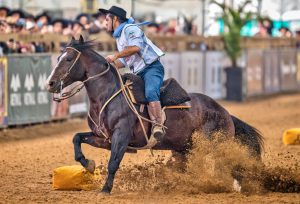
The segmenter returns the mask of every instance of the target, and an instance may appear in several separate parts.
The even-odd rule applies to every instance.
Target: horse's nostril
[[[55,83],[54,81],[50,81],[49,84],[50,87],[53,87]]]

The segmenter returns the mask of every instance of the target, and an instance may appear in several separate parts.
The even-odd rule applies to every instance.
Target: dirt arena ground
[[[1,130],[0,135],[0,203],[238,203],[300,203],[300,193],[283,193],[267,191],[260,191],[253,193],[235,193],[230,190],[232,186],[226,186],[221,182],[222,176],[216,180],[206,180],[202,185],[195,184],[186,185],[180,183],[180,178],[175,182],[163,182],[161,189],[151,182],[157,183],[161,181],[153,180],[156,176],[161,174],[166,177],[173,175],[167,175],[162,164],[157,170],[155,164],[170,157],[170,152],[156,151],[153,158],[149,151],[140,151],[136,154],[126,154],[116,177],[115,186],[110,196],[99,195],[99,190],[87,191],[58,191],[52,190],[52,170],[60,166],[77,164],[74,160],[72,138],[75,132],[88,131],[85,120],[75,119],[68,122],[38,125],[24,128]],[[242,103],[220,102],[229,112],[257,128],[261,131],[265,139],[265,152],[263,156],[263,162],[270,169],[283,169],[287,175],[292,171],[294,182],[300,182],[299,178],[300,146],[285,146],[282,142],[282,134],[285,129],[300,127],[300,94],[290,94],[261,99],[257,99]],[[110,152],[83,145],[83,151],[87,157],[95,160],[97,165],[106,166]],[[229,153],[234,155],[239,153],[233,150]],[[225,158],[228,154],[219,154]],[[148,175],[152,172],[152,176]]]

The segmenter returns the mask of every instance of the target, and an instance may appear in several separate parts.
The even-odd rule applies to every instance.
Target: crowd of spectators
[[[91,15],[84,13],[79,14],[74,20],[58,18],[52,18],[45,12],[42,13],[36,16],[34,16],[21,10],[11,10],[6,7],[0,7],[0,34],[30,34],[37,33],[44,34],[51,33],[61,35],[71,35],[77,37],[81,34],[86,37],[90,34],[98,33],[104,30],[105,22],[105,16],[98,13]],[[24,43],[17,41],[13,39],[9,39],[8,41],[4,42],[0,40],[0,56],[1,52],[5,54],[16,53],[31,53],[42,52],[46,51],[45,44],[38,42]]]
[[[275,29],[273,23],[270,19],[262,19],[258,24],[258,31],[255,35],[255,36],[260,37],[281,37],[288,38],[293,36],[291,31],[288,27],[284,26],[282,26],[278,29],[279,28]]]
[[[0,34],[31,34],[35,33],[46,34],[51,33],[61,35],[68,35],[76,37],[83,35],[86,39],[91,34],[95,34],[105,30],[105,16],[99,13],[92,14],[92,15],[84,13],[79,14],[75,19],[71,20],[72,19],[52,18],[46,11],[35,16],[19,9],[15,10],[11,10],[6,7],[0,7]],[[179,23],[178,19],[172,19],[167,22],[159,24],[155,23],[152,23],[145,27],[145,33],[152,35],[163,35],[170,36],[178,34],[197,34],[197,29],[190,19],[183,18],[183,22]],[[12,38],[6,41],[0,41],[0,54],[23,53],[36,53],[48,51],[46,44],[42,42],[36,42],[26,43],[15,40]]]
[[[105,16],[99,13],[91,14],[81,13],[74,19],[51,18],[46,11],[35,16],[21,10],[12,10],[6,7],[0,7],[0,34],[14,34],[18,33],[23,34],[31,34],[35,33],[46,34],[50,33],[60,35],[67,35],[77,37],[82,34],[87,39],[90,34],[96,34],[104,30],[106,25]],[[177,18],[171,19],[166,22],[160,23],[152,23],[144,27],[146,33],[149,35],[169,36],[185,34],[192,35],[197,35],[197,27],[194,23],[194,18],[188,18],[183,15]],[[19,53],[34,53],[45,52],[52,49],[43,42],[37,42],[25,43],[12,38],[6,41],[0,41],[0,57],[2,54]],[[293,33],[286,27],[282,27],[274,34],[275,29],[272,23],[269,19],[260,20],[255,36],[268,37],[272,36],[291,37]]]

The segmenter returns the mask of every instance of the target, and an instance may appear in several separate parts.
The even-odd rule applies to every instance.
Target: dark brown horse
[[[104,58],[92,49],[93,42],[85,42],[81,36],[79,40],[72,39],[68,46],[59,58],[56,66],[47,80],[48,91],[57,93],[69,85],[77,81],[83,82],[88,94],[90,106],[88,122],[91,132],[77,133],[73,140],[75,152],[75,160],[79,162],[90,171],[94,171],[94,162],[85,158],[81,150],[81,143],[86,143],[96,147],[111,150],[111,154],[108,166],[108,176],[104,185],[101,191],[108,193],[112,190],[115,174],[118,169],[125,152],[128,151],[128,146],[139,147],[146,145],[146,141],[141,126],[137,117],[130,108],[123,95],[119,94],[109,102],[99,117],[99,112],[109,98],[120,90],[121,86],[116,69],[112,66],[108,64]],[[185,154],[192,146],[192,141],[191,136],[194,131],[199,131],[209,138],[214,131],[222,131],[227,138],[235,138],[240,142],[248,147],[253,154],[259,157],[261,153],[262,145],[262,137],[254,128],[231,115],[221,106],[215,101],[209,97],[198,93],[190,93],[191,102],[191,109],[167,109],[166,112],[167,119],[164,125],[167,127],[166,134],[163,139],[152,149],[161,150],[171,150],[178,153]],[[144,121],[146,131],[149,136],[151,125],[149,122]],[[147,108],[140,114],[148,118]],[[109,139],[104,138],[102,133],[108,134]],[[103,131],[99,132],[98,124],[99,128]]]

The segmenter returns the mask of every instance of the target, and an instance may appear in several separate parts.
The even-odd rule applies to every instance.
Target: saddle
[[[166,80],[165,80],[162,85],[160,91],[160,98],[161,106],[164,107],[175,106],[186,102],[191,100],[191,99],[188,94],[179,84],[174,78],[170,78]],[[141,77],[138,76],[133,74],[127,73],[121,76],[124,84],[127,85],[129,94],[133,103],[137,104],[141,104],[145,105],[148,104],[144,93],[145,87],[144,82]]]

